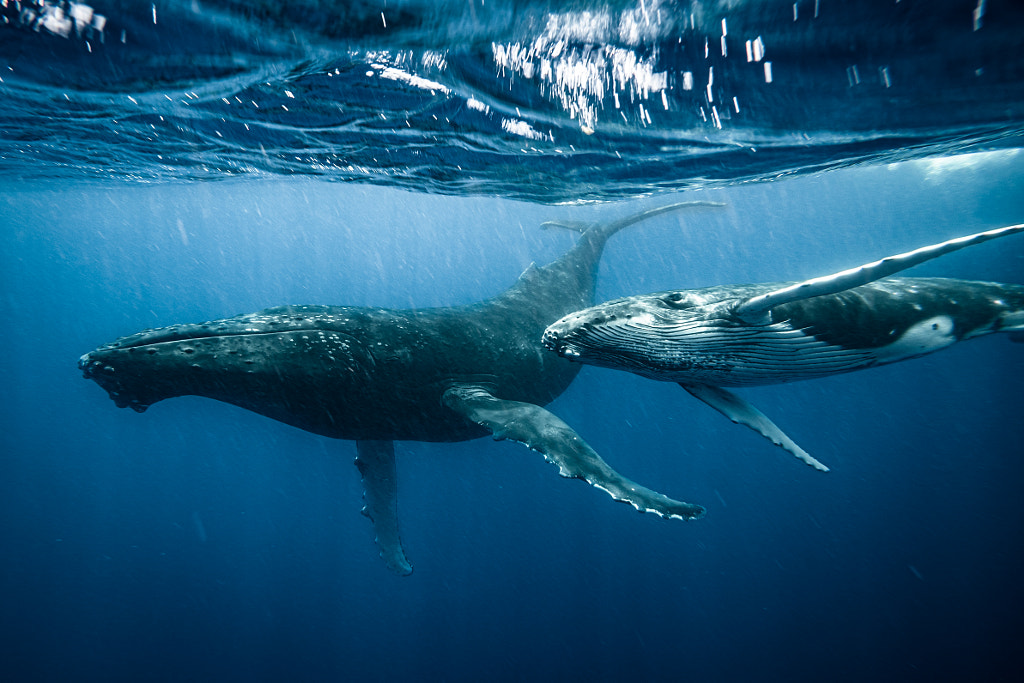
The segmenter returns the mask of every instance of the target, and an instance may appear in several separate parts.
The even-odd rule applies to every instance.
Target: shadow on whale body
[[[620,476],[567,425],[543,407],[567,388],[581,367],[545,351],[540,339],[546,324],[593,303],[597,265],[607,239],[621,229],[642,220],[676,210],[718,204],[689,201],[657,208],[604,225],[553,224],[582,232],[575,247],[548,266],[528,268],[510,289],[491,299],[467,306],[406,310],[337,306],[284,306],[222,320],[148,330],[116,340],[80,357],[79,366],[86,378],[96,381],[118,406],[141,412],[160,400],[193,394],[230,403],[319,435],[357,441],[357,465],[364,482],[364,512],[373,522],[382,557],[397,574],[412,573],[399,539],[394,440],[453,442],[486,436],[517,441],[542,454],[565,477],[583,479],[620,501],[667,518],[690,519],[702,516],[704,508],[668,498]]]
[[[738,423],[749,427],[822,472],[829,469],[808,454],[753,405],[725,388],[782,383],[838,374],[921,356],[970,338],[997,332],[1008,332],[1012,341],[1024,341],[1024,285],[935,278],[889,277],[901,271],[947,253],[1004,236],[1024,232],[1024,223],[961,237],[804,282],[717,286],[625,297],[567,315],[545,329],[543,343],[562,357],[581,363],[624,370],[653,379],[679,383],[685,390]]]

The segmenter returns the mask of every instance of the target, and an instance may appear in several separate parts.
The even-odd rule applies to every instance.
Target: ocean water
[[[75,367],[80,354],[142,328],[231,316],[281,304],[340,304],[405,308],[470,303],[502,292],[532,263],[548,263],[573,246],[575,234],[539,228],[547,219],[605,221],[671,200],[721,200],[725,209],[659,217],[613,236],[600,263],[597,300],[673,288],[808,278],[955,236],[1024,221],[1020,52],[996,50],[1014,43],[1014,3],[865,3],[881,14],[842,24],[825,1],[791,4],[572,3],[573,22],[544,3],[483,3],[387,3],[380,31],[377,3],[94,3],[104,29],[25,22],[26,3],[3,3],[0,30],[0,440],[0,677],[13,681],[378,681],[421,680],[862,681],[1017,680],[1024,623],[1022,463],[1024,346],[992,334],[917,360],[826,379],[741,391],[831,472],[818,473],[669,384],[588,367],[550,407],[626,477],[708,509],[706,518],[683,524],[641,514],[580,481],[563,479],[538,454],[508,442],[397,443],[399,512],[413,575],[396,577],[381,562],[363,506],[353,443],[322,438],[228,405],[193,396],[160,402],[141,415],[119,408]],[[668,88],[645,127],[635,107],[613,125],[611,90],[591,113],[522,76],[512,89],[496,62],[502,45],[529,44],[553,60],[550,31],[566,40],[558,55],[632,50],[670,80],[699,70],[667,46],[721,37],[723,17],[735,70],[715,71],[714,83],[760,92],[768,54],[775,60],[772,85],[800,85],[813,101],[765,100],[764,115],[692,124],[715,104]],[[1024,283],[1024,242],[1013,236],[925,263],[912,274]],[[215,103],[257,89],[304,116],[302,122],[226,116]],[[949,79],[900,81],[893,65],[887,87],[875,62],[902,55],[924,70],[930,45]],[[768,130],[789,142],[756,166],[731,153]],[[854,115],[849,53],[876,79]],[[531,131],[546,121],[553,139],[531,140],[502,126],[516,107]],[[942,112],[923,106],[922,93],[943,83],[952,106]],[[634,40],[624,32],[631,11],[657,29]],[[371,112],[348,123],[311,120],[326,110]],[[367,124],[415,111],[403,133]],[[745,40],[763,35],[764,60],[745,62]],[[328,65],[350,75],[345,87],[324,86]],[[570,39],[587,10],[596,32]],[[833,54],[842,68],[831,71],[807,54]],[[424,123],[445,106],[453,110],[445,126]],[[757,66],[760,81],[723,78]],[[1000,58],[964,76],[958,64]],[[938,38],[963,32],[961,50]],[[786,63],[807,68],[787,82]]]
[[[166,180],[300,174],[459,195],[478,194],[550,203],[616,199],[881,162],[1019,145],[1024,106],[1023,5],[1013,0],[599,0],[290,0],[162,0],[155,2],[92,0],[88,3],[0,1],[0,111],[0,159],[9,173],[29,179]]]

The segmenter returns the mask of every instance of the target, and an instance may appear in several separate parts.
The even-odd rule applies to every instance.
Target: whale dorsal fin
[[[814,278],[744,300],[735,307],[734,313],[745,319],[753,321],[759,318],[772,308],[787,303],[840,292],[878,280],[938,257],[963,248],[1024,231],[1024,224],[1017,224],[949,240],[885,258],[826,276]]]

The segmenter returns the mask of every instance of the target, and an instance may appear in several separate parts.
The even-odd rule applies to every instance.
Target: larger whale
[[[932,278],[892,277],[895,273],[962,248],[1024,231],[1023,223],[945,241],[829,275],[800,282],[717,286],[625,297],[567,315],[547,328],[542,341],[562,357],[586,364],[625,370],[653,379],[679,383],[687,391],[737,423],[750,427],[816,469],[827,470],[753,405],[724,388],[763,385],[823,377],[912,358],[943,349],[956,342],[996,332],[1011,332],[1015,341],[1024,330],[1024,285]]]
[[[382,557],[393,571],[404,575],[412,572],[399,538],[394,440],[453,442],[486,436],[517,441],[542,454],[565,477],[583,479],[618,500],[667,518],[690,519],[703,515],[704,508],[672,499],[638,485],[617,473],[565,423],[543,407],[567,388],[581,368],[545,351],[540,337],[547,324],[593,302],[597,265],[607,240],[622,228],[648,218],[689,207],[717,205],[709,202],[684,202],[660,207],[601,226],[562,225],[583,232],[574,248],[547,266],[528,268],[511,288],[492,299],[467,306],[405,310],[336,306],[286,306],[200,324],[187,324],[148,330],[116,340],[82,356],[78,363],[86,378],[95,380],[119,406],[142,412],[157,401],[184,395],[197,395],[230,403],[319,435],[357,441],[357,465],[364,481],[365,514],[372,519]]]

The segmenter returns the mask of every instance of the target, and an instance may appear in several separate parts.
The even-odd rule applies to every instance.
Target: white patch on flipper
[[[930,353],[948,347],[957,341],[954,333],[954,324],[951,316],[941,315],[924,320],[910,327],[898,340],[887,346],[879,348],[874,354],[879,362],[887,363]]]

